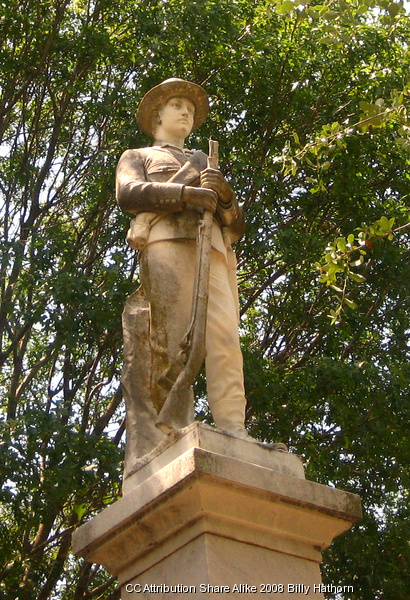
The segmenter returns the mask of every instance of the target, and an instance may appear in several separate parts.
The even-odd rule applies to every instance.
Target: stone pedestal
[[[322,551],[330,545],[333,539],[361,518],[360,500],[358,496],[305,480],[302,463],[297,456],[275,451],[262,445],[238,439],[202,424],[194,423],[137,463],[124,483],[124,497],[77,530],[73,536],[74,552],[88,561],[99,563],[118,578],[123,600],[129,598],[164,599],[189,598],[202,599],[220,598],[226,595],[233,599],[248,598],[323,599],[319,566]]]

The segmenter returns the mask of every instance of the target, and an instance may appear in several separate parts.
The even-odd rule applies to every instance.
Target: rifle
[[[202,365],[205,355],[205,339],[209,286],[209,279],[211,248],[211,239],[213,216],[212,211],[204,211],[202,218],[199,223],[197,239],[196,266],[196,271],[193,294],[190,326],[181,343],[181,351],[178,358],[180,363],[184,363],[162,407],[155,424],[157,428],[168,434],[187,425],[184,417],[187,409],[184,405],[185,391],[189,389]],[[218,142],[210,140],[209,145],[208,167],[218,168]]]

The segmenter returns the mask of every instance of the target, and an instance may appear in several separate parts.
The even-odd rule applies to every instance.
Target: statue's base
[[[110,573],[118,577],[123,598],[195,598],[212,599],[228,593],[231,599],[247,598],[323,599],[319,566],[322,550],[329,546],[334,538],[361,518],[360,500],[358,496],[304,480],[302,462],[294,455],[278,452],[262,445],[238,439],[196,422],[171,441],[162,451],[152,453],[124,483],[124,497],[82,526],[73,535],[74,552],[87,560],[104,565]]]

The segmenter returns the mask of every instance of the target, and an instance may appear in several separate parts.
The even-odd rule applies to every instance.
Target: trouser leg
[[[177,376],[181,365],[176,361],[181,349],[181,342],[189,326],[190,321],[193,287],[195,272],[195,242],[162,241],[148,246],[141,255],[141,280],[150,305],[152,366],[151,367],[151,386],[153,401],[159,413],[171,388]],[[183,393],[186,397],[183,402],[186,407],[186,413],[185,417],[186,425],[193,421],[194,415],[193,402],[193,393],[190,389]]]
[[[126,300],[122,317],[124,360],[121,382],[126,408],[126,440],[124,464],[124,480],[132,471],[137,459],[147,454],[159,444],[165,436],[155,427],[156,411],[151,399],[151,355],[149,337],[149,307],[141,287]]]
[[[244,429],[246,403],[243,376],[243,359],[239,340],[237,306],[229,280],[227,263],[221,254],[213,250],[211,261],[206,339],[206,368],[208,400],[214,421],[218,428],[229,431],[234,431]]]

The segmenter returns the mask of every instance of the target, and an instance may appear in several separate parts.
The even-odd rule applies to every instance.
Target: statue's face
[[[176,96],[169,99],[165,105],[159,110],[160,123],[163,131],[171,136],[184,137],[184,138],[188,136],[192,129],[194,120],[195,106],[188,98]]]

